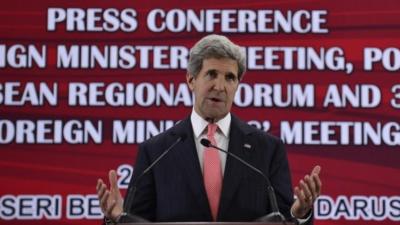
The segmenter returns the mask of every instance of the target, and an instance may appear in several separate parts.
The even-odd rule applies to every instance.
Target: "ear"
[[[194,89],[194,84],[193,80],[194,82],[194,77],[188,73],[186,75],[187,86],[188,85],[191,91],[195,90]]]

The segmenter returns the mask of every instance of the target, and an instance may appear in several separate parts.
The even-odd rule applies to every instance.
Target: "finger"
[[[318,197],[318,193],[316,191],[316,185],[313,179],[313,178],[308,175],[306,175],[304,179],[306,184],[307,184],[308,189],[310,190],[310,194],[313,200],[314,200]]]
[[[98,189],[97,196],[98,194],[98,199],[101,200],[103,198],[104,194],[107,189],[107,186],[103,183],[101,184],[100,185]]]
[[[317,194],[318,197],[321,193],[322,183],[318,174],[313,174],[312,177],[313,182],[314,180],[315,186],[315,191]]]
[[[299,202],[300,208],[305,208],[306,202],[305,204],[305,199],[304,192],[303,194],[299,187],[296,186],[294,190],[295,195],[296,195]]]
[[[96,189],[99,196],[99,193],[103,191],[103,185],[105,185],[103,181],[100,179],[99,178],[97,185],[96,184]]]
[[[107,205],[108,203],[109,192],[110,191],[106,190],[100,201],[101,209],[102,209],[104,214],[106,214]]]
[[[115,170],[111,170],[109,171],[109,175],[110,189],[113,190],[118,190],[117,177],[116,171]]]
[[[305,199],[304,199],[306,203],[309,203],[313,201],[313,197],[311,192],[309,188],[306,183],[302,180],[300,182],[300,187]]]
[[[103,182],[102,179],[98,179],[97,181],[96,188],[97,193],[98,192]]]
[[[314,167],[311,173],[311,175],[315,174],[319,175],[321,171],[321,167],[318,165]]]

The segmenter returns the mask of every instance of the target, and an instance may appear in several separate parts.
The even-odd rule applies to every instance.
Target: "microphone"
[[[269,197],[270,203],[272,210],[273,211],[269,214],[264,216],[257,219],[255,220],[258,222],[283,222],[283,224],[286,224],[286,220],[285,218],[279,211],[275,193],[273,188],[267,176],[260,170],[248,163],[238,156],[233,153],[220,148],[219,147],[212,144],[208,139],[204,138],[200,140],[201,144],[206,147],[211,147],[218,150],[223,152],[228,155],[234,158],[255,172],[259,174],[263,177],[267,184],[267,190]]]
[[[137,185],[141,179],[143,177],[156,165],[157,165],[159,161],[165,157],[177,144],[185,140],[187,136],[187,135],[183,133],[178,135],[180,136],[161,154],[133,181],[133,183],[129,188],[127,194],[126,201],[124,201],[124,206],[123,208],[125,213],[122,216],[119,222],[127,223],[128,222],[145,222],[143,223],[150,222],[140,217],[133,215],[130,214],[129,211],[132,207],[134,198],[137,190]]]

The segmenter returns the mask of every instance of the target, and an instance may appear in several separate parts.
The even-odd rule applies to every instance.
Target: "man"
[[[156,166],[137,183],[137,193],[128,213],[139,216],[151,221],[252,221],[271,212],[267,191],[267,183],[261,176],[231,157],[214,149],[203,147],[200,143],[201,138],[208,138],[212,143],[237,155],[253,166],[262,171],[269,179],[275,190],[279,209],[286,218],[294,217],[302,223],[311,222],[313,203],[321,192],[321,182],[319,178],[320,167],[316,166],[309,175],[305,176],[293,190],[297,198],[293,201],[293,196],[289,168],[286,153],[280,140],[246,124],[230,113],[234,97],[245,70],[245,56],[239,47],[223,36],[209,35],[200,40],[191,50],[186,78],[188,85],[195,97],[194,107],[190,116],[163,133],[154,137],[140,145],[133,180],[139,176],[158,156],[181,137],[182,139]],[[106,217],[116,222],[123,212],[123,201],[117,186],[115,171],[109,171],[110,191],[102,180],[98,180],[97,190],[102,210]]]

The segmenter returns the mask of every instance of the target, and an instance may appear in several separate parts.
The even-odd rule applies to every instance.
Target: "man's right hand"
[[[117,176],[115,171],[110,169],[109,174],[109,178],[110,188],[108,191],[107,186],[102,180],[103,179],[98,179],[96,188],[99,201],[100,201],[100,206],[102,211],[106,218],[113,220],[111,221],[116,221],[120,216],[123,212],[123,199],[117,184]]]

